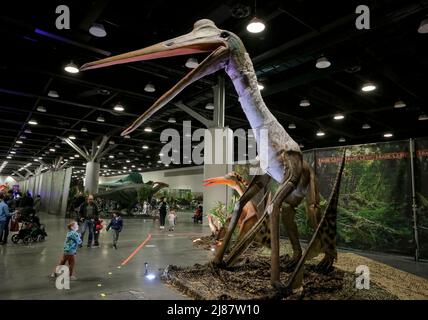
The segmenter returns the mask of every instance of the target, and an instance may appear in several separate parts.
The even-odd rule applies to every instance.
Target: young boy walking
[[[123,222],[119,212],[114,212],[113,215],[113,217],[108,225],[106,229],[108,232],[110,228],[111,228],[113,232],[112,234],[113,242],[113,246],[116,250],[117,248],[117,243],[119,236],[119,234],[122,230],[123,226]]]
[[[82,243],[79,233],[77,231],[79,227],[77,222],[73,221],[67,226],[68,230],[64,244],[64,252],[62,256],[58,265],[65,265],[68,261],[69,269],[70,280],[76,280],[78,279],[74,276],[75,258],[78,246]],[[56,267],[55,270],[51,275],[53,278],[57,276],[56,271]]]

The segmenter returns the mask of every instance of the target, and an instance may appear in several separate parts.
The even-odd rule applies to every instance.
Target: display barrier
[[[344,174],[342,179],[338,212],[337,230],[338,234],[338,245],[342,247],[371,251],[399,254],[421,258],[428,259],[428,138],[416,140],[412,159],[409,140],[397,141],[360,145],[346,146],[347,152]],[[321,207],[325,206],[327,197],[330,193],[341,157],[342,146],[337,148],[315,149],[304,152],[304,159],[315,169],[321,196]],[[305,211],[305,204],[298,206],[296,218],[300,235],[304,239],[309,239],[313,231],[308,227]],[[234,170],[244,174],[248,173],[248,169],[240,165],[235,165]],[[413,206],[412,177],[415,178],[415,195],[416,206]],[[272,193],[276,190],[277,185],[273,182]],[[287,235],[281,225],[281,235]],[[414,176],[412,172],[412,163],[414,159]]]
[[[69,169],[54,171],[48,171],[28,178],[28,179],[19,182],[20,188],[23,193],[28,191],[35,197],[40,194],[41,198],[41,211],[51,214],[65,216],[69,191],[70,187],[72,168],[67,168]]]

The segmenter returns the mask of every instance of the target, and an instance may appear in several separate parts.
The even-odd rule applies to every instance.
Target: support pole
[[[419,243],[418,226],[417,221],[417,205],[416,198],[415,179],[414,160],[415,150],[415,146],[414,139],[411,138],[409,141],[410,156],[411,174],[412,199],[413,224],[414,237],[415,245],[415,261],[419,261],[419,254],[420,250]]]
[[[87,192],[90,194],[96,194],[98,191],[99,176],[100,166],[100,162],[88,161],[86,165],[85,189],[85,192]]]

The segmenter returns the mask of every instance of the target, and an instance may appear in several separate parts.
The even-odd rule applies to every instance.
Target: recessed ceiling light
[[[153,131],[152,128],[148,127],[144,128],[144,131],[147,132],[152,132]]]
[[[363,124],[362,127],[362,129],[369,129],[372,127],[368,124]]]
[[[48,96],[54,98],[58,98],[59,96],[58,92],[53,90],[51,90],[48,92]]]
[[[249,23],[246,28],[248,32],[253,33],[259,33],[265,30],[265,26],[264,22],[256,17],[254,17]]]
[[[212,103],[207,103],[205,107],[205,109],[210,110],[214,110],[214,104]]]
[[[318,59],[317,58],[316,67],[317,68],[322,69],[330,67],[331,63],[326,57],[322,57]]]
[[[258,88],[259,90],[263,90],[264,89],[264,85],[260,83],[258,83]]]
[[[27,122],[31,125],[36,125],[39,123],[34,119],[32,119]],[[31,133],[31,129],[30,131],[27,131],[28,129],[26,131],[26,133]]]
[[[296,129],[296,125],[294,123],[290,123],[288,127],[290,129]]]
[[[144,146],[141,148],[145,149],[149,149],[150,148],[146,145],[142,145]]]
[[[425,114],[421,114],[418,118],[419,121],[424,121],[428,120],[428,115]]]
[[[144,91],[152,93],[152,92],[156,92],[154,91],[156,90],[154,85],[150,83],[149,83],[144,87]]]
[[[398,100],[396,103],[395,101],[394,108],[401,108],[406,107],[405,101],[404,103],[402,100]]]
[[[80,131],[83,132],[88,132],[87,128],[86,127],[82,127]]]
[[[104,117],[100,115],[100,116],[97,117],[96,121],[101,122],[105,122],[105,121]]]
[[[77,138],[73,135],[70,135],[69,138],[70,140],[74,140]]]
[[[89,33],[94,36],[97,37],[105,37],[107,34],[106,29],[105,31],[104,25],[103,25],[99,23],[94,23],[89,29]]]
[[[168,121],[170,123],[176,123],[176,119],[172,117],[170,117]]]
[[[418,29],[418,33],[425,34],[423,33],[428,33],[428,18],[425,18],[421,23]]]
[[[393,137],[393,134],[391,133],[386,133],[383,135],[386,139],[387,138]]]
[[[346,141],[346,139],[342,137],[341,138],[340,137],[338,141],[341,143],[347,142]]]
[[[73,74],[79,73],[79,68],[74,63],[71,63],[67,64],[64,68],[65,71]]]
[[[310,106],[310,101],[308,99],[305,99],[301,100],[299,105],[302,107],[306,107]]]
[[[122,112],[126,109],[122,106],[124,105],[118,104],[116,105],[115,105],[113,109],[116,111],[121,112]]]
[[[337,114],[334,116],[334,120],[341,120],[345,118],[346,117],[342,114]]]
[[[192,57],[188,58],[188,59],[185,64],[186,67],[192,69],[196,68],[199,64],[197,60],[198,59],[196,59]]]
[[[36,110],[39,112],[43,112],[43,113],[47,112],[46,108],[43,106],[38,106]]]
[[[325,136],[325,132],[324,132],[320,130],[315,134],[318,136]]]
[[[373,91],[377,88],[375,84],[371,82],[367,82],[365,83],[364,83],[361,89],[364,92],[368,92]]]

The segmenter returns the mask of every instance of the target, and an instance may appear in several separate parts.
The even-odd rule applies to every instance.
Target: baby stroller
[[[39,218],[34,215],[30,218],[21,219],[22,223],[21,227],[17,233],[11,237],[12,242],[16,244],[17,243],[22,240],[23,244],[28,244],[32,242],[39,242],[44,241],[47,234],[45,230],[45,225],[41,224]]]

